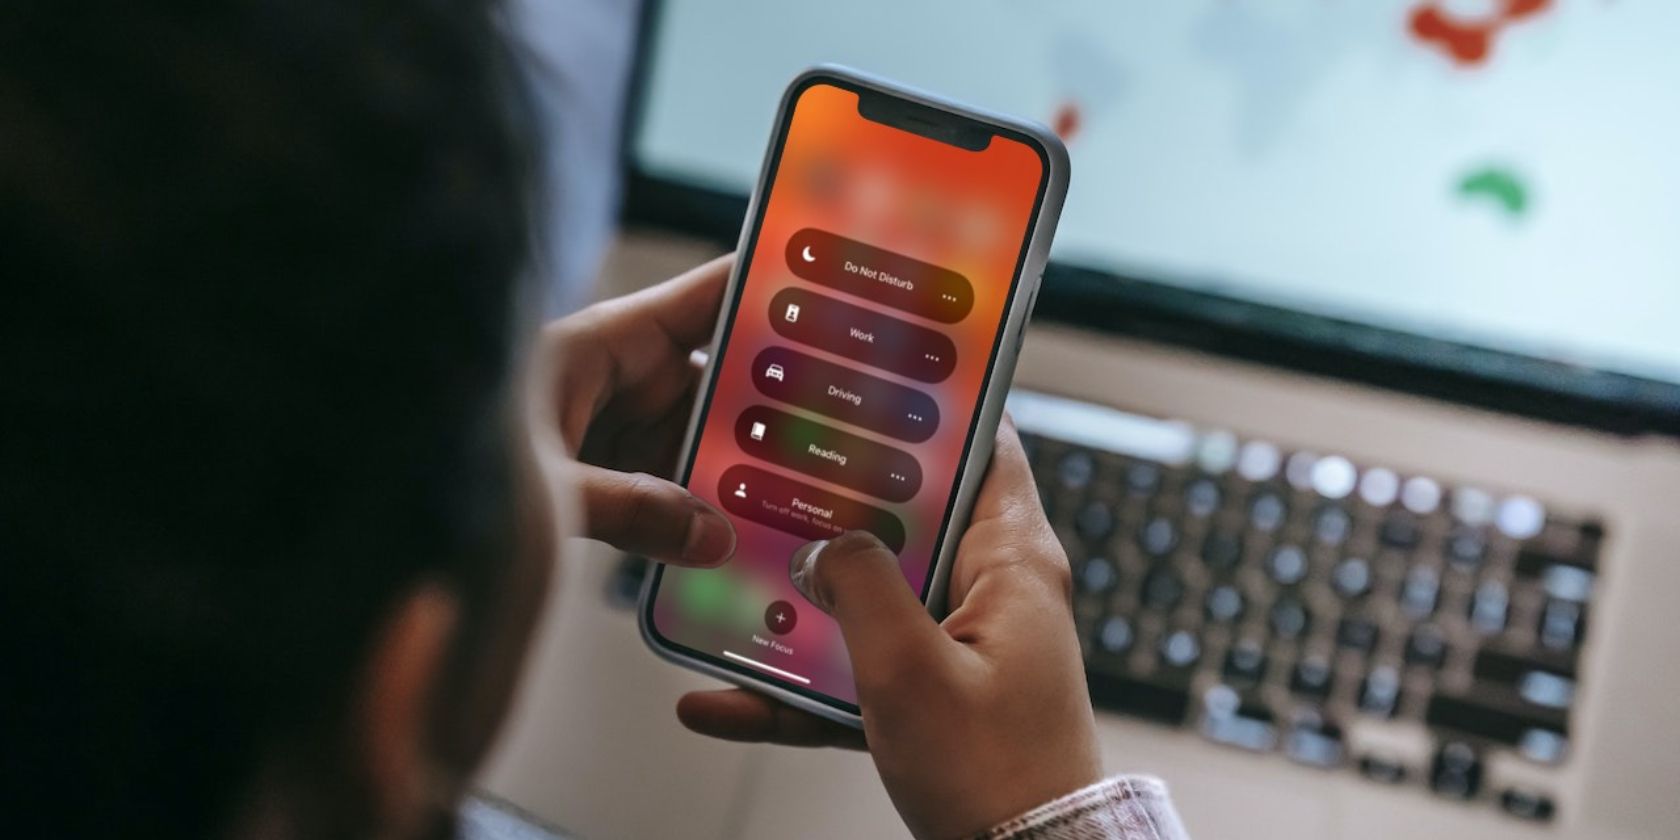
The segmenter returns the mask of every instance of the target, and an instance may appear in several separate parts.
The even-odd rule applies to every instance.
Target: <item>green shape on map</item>
[[[1528,188],[1519,175],[1507,168],[1493,166],[1474,170],[1462,178],[1457,184],[1456,191],[1459,195],[1467,198],[1484,197],[1494,202],[1513,218],[1522,218],[1529,205]]]

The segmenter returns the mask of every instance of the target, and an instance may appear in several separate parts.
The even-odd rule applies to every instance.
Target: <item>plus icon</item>
[[[765,613],[765,622],[768,629],[776,635],[784,635],[793,629],[797,621],[797,614],[791,604],[785,601],[775,601],[768,606]]]

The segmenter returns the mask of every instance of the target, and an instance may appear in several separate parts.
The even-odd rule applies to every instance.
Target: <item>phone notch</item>
[[[983,151],[991,144],[992,133],[988,128],[972,120],[918,103],[868,90],[861,90],[858,99],[858,113],[865,119],[970,151]]]

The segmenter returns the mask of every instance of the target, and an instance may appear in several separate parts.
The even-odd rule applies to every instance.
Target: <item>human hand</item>
[[[575,453],[574,484],[584,507],[584,535],[658,561],[693,566],[716,566],[733,556],[736,537],[728,518],[668,479],[677,459],[702,373],[690,355],[710,341],[733,260],[733,255],[717,258],[673,279],[626,296],[602,302],[548,325],[543,331],[538,401],[547,412],[543,422],[557,431],[567,452]]]
[[[797,552],[789,570],[797,587],[839,623],[856,677],[864,728],[863,734],[740,689],[691,693],[678,702],[678,716],[691,730],[731,740],[867,748],[900,815],[918,838],[972,835],[1102,778],[1102,768],[1071,608],[1071,575],[1068,562],[1043,513],[1024,452],[1011,422],[1004,420],[986,478],[958,550],[949,586],[950,614],[936,624],[907,583],[896,557],[870,534],[855,531]]]

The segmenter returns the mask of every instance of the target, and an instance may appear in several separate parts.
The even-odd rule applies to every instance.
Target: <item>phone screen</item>
[[[802,544],[853,529],[870,530],[898,555],[906,578],[924,599],[978,418],[979,407],[1048,178],[1048,160],[1027,137],[964,119],[973,132],[960,144],[913,131],[901,120],[878,120],[871,103],[886,95],[820,78],[799,89],[784,116],[741,281],[727,310],[725,330],[685,477],[689,489],[730,516],[739,534],[735,559],[715,570],[661,569],[647,625],[661,642],[719,666],[769,680],[855,713],[854,681],[838,626],[790,586],[789,558]]]

